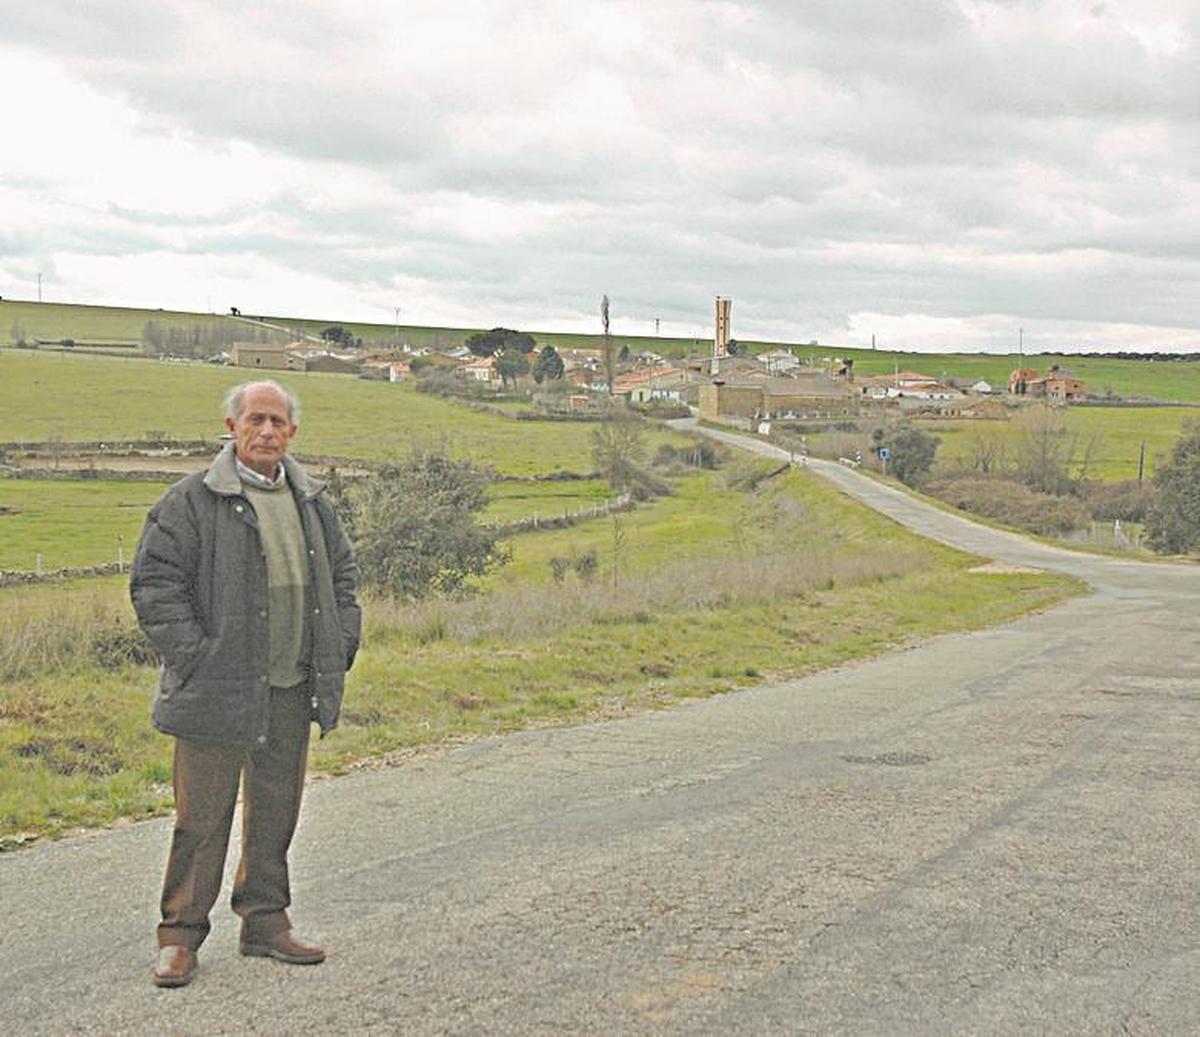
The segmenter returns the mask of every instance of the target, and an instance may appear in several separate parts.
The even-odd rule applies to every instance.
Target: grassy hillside
[[[73,441],[146,436],[149,431],[162,431],[177,438],[214,439],[224,430],[219,414],[221,397],[227,388],[250,377],[246,370],[207,365],[3,349],[0,353],[0,441],[45,441],[55,437]],[[522,475],[557,471],[592,471],[590,425],[576,422],[519,422],[416,392],[410,386],[366,381],[344,375],[271,373],[299,395],[302,402],[301,431],[294,448],[300,452],[379,458],[405,451],[415,441],[445,440],[454,454],[492,465],[502,473]]]
[[[297,337],[304,335],[319,336],[324,329],[337,324],[370,346],[394,346],[398,333],[395,324],[300,318],[243,311],[243,322],[225,313],[210,314],[181,311],[79,305],[4,300],[0,302],[0,344],[14,344],[20,338],[56,342],[69,337],[81,346],[97,343],[140,343],[148,321],[184,329],[234,328],[255,329],[254,320],[291,331]],[[399,340],[414,347],[450,348],[462,345],[469,336],[480,329],[418,326],[400,324]],[[701,346],[697,340],[613,335],[617,348],[627,344],[631,350],[649,349],[681,356]],[[554,332],[536,332],[539,342],[565,347],[595,348],[599,344],[597,335]]]
[[[996,387],[1006,386],[1010,370],[1020,365],[1044,371],[1057,362],[1085,381],[1090,391],[1200,404],[1200,363],[1150,360],[1133,361],[1054,355],[919,354],[828,345],[803,345],[743,339],[740,344],[751,353],[786,345],[799,356],[820,363],[826,358],[853,358],[860,374],[884,374],[900,368],[970,382],[982,377]],[[226,326],[234,319],[228,315],[16,301],[0,301],[0,343],[15,341],[14,329],[19,327],[27,339],[72,339],[81,344],[99,341],[139,342],[147,321],[184,328]],[[394,324],[294,318],[242,311],[299,334],[319,335],[324,328],[337,323],[369,345],[392,345],[397,338]],[[614,335],[614,342],[634,350],[650,349],[674,358],[709,348],[709,339]],[[400,326],[400,339],[414,346],[445,348],[459,345],[477,329]],[[538,341],[560,347],[597,347],[597,335],[532,331]]]

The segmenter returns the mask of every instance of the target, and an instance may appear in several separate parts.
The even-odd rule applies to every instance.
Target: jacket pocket
[[[200,672],[203,666],[208,662],[216,644],[214,639],[204,637],[200,648],[182,670],[176,671],[181,686],[187,683]]]

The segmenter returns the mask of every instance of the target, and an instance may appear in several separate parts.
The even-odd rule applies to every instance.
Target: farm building
[[[1017,369],[1010,374],[1009,385],[1010,394],[1046,399],[1052,403],[1064,404],[1082,398],[1086,395],[1086,387],[1083,381],[1074,377],[1066,370],[1056,365],[1052,365],[1044,377],[1039,377],[1037,369]]]
[[[638,403],[661,401],[678,403],[684,400],[688,383],[688,376],[682,369],[671,367],[660,367],[645,372],[645,377],[619,376],[616,380],[614,395],[625,395],[631,402]]]
[[[700,387],[699,406],[701,417],[713,420],[728,418],[753,419],[836,419],[856,416],[861,408],[859,395],[851,386],[823,375],[813,375],[802,378],[768,378],[755,380],[717,381]]]
[[[233,344],[230,350],[230,358],[229,362],[231,366],[272,370],[303,370],[303,360],[290,351],[286,345],[279,343],[246,342]]]
[[[464,363],[457,369],[457,373],[466,379],[486,384],[498,384],[502,381],[495,369],[495,358],[491,356],[473,358]]]

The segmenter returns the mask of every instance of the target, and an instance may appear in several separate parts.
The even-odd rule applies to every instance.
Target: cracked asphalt
[[[222,899],[195,983],[182,990],[158,990],[149,983],[158,890],[170,822],[140,823],[0,857],[0,1017],[6,1033],[751,1033],[1194,1034],[1200,1032],[1200,798],[1198,569],[1085,556],[983,528],[837,466],[813,463],[814,470],[918,532],[1003,562],[1073,573],[1093,586],[1093,594],[988,631],[940,637],[874,660],[619,721],[516,735],[310,785],[293,858],[296,927],[329,948],[327,963],[306,969],[236,955],[236,921]]]

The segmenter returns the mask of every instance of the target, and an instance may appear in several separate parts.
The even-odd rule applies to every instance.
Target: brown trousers
[[[159,946],[182,945],[198,950],[210,930],[209,914],[219,894],[239,784],[243,783],[241,858],[232,894],[232,908],[242,919],[242,941],[255,942],[289,929],[290,889],[287,856],[298,818],[304,782],[311,717],[311,701],[307,682],[293,688],[272,688],[267,743],[252,750],[207,745],[176,738],[173,772],[176,818],[161,901],[161,920],[157,932]]]

